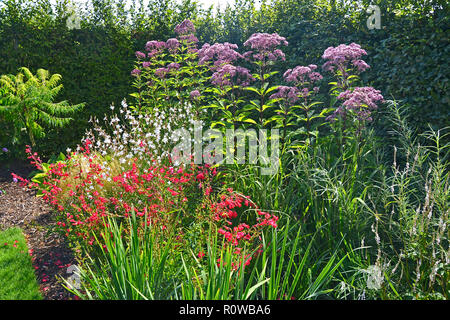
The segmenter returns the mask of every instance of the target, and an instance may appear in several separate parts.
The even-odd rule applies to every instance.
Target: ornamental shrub
[[[70,105],[67,101],[53,102],[62,88],[60,84],[61,77],[58,73],[50,76],[49,72],[43,69],[38,69],[36,75],[33,75],[28,68],[22,67],[17,75],[2,75],[0,78],[0,114],[8,121],[12,122],[12,126],[14,130],[12,144],[18,143],[21,139],[21,134],[24,129],[32,146],[36,146],[36,138],[44,137],[48,127],[62,127],[67,125],[71,119],[68,116],[80,110],[85,104]]]

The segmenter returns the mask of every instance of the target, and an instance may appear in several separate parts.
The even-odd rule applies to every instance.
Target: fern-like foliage
[[[62,88],[61,79],[61,75],[57,74],[50,75],[49,71],[42,69],[38,69],[35,76],[27,67],[21,67],[17,75],[2,75],[0,78],[0,117],[13,123],[14,131],[14,141],[17,141],[22,131],[26,131],[32,145],[36,144],[35,139],[45,136],[45,127],[61,127],[65,126],[73,119],[68,116],[83,108],[84,104],[70,105],[67,101],[53,102]]]

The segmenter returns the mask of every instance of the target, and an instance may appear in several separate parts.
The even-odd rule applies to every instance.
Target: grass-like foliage
[[[41,300],[42,298],[31,261],[26,242],[21,229],[17,228],[11,228],[0,232],[0,300]]]
[[[124,230],[124,226],[113,220],[109,220],[111,227],[100,257],[88,257],[89,262],[79,274],[83,280],[82,288],[74,288],[67,282],[67,288],[77,295],[85,299],[123,299],[128,300],[179,299],[186,300],[199,299],[203,300],[292,299],[314,299],[330,292],[326,287],[331,278],[346,257],[337,262],[335,253],[330,256],[325,252],[320,260],[312,262],[310,252],[314,238],[311,239],[307,248],[300,247],[301,239],[301,228],[287,224],[283,230],[268,232],[266,240],[254,262],[246,265],[242,255],[240,264],[243,268],[236,268],[236,261],[233,247],[220,245],[218,237],[210,234],[211,239],[204,254],[198,255],[191,250],[184,252],[176,249],[176,235],[167,233],[163,238],[152,226],[146,227],[141,232],[135,214],[128,221],[129,230]],[[293,240],[288,238],[292,230],[297,230]],[[122,237],[125,232],[129,237]]]

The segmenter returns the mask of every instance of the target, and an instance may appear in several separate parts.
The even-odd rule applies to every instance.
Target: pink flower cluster
[[[271,34],[265,33],[254,33],[244,44],[244,46],[250,46],[252,49],[260,51],[269,51],[273,50],[278,46],[283,45],[287,46],[288,44],[285,38],[280,36],[276,33]]]
[[[186,20],[175,27],[175,33],[177,33],[177,38],[169,38],[166,42],[153,40],[146,43],[145,49],[147,54],[141,51],[136,51],[135,54],[137,58],[141,63],[142,69],[146,69],[152,67],[152,59],[156,58],[166,50],[175,55],[182,47],[187,46],[189,53],[197,52],[196,45],[198,40],[193,33],[195,29],[191,21]],[[156,76],[163,79],[168,73],[179,69],[181,66],[177,63],[169,63],[166,67],[158,68],[155,71]],[[132,76],[139,76],[142,70],[139,68],[135,68],[131,73]],[[150,58],[150,61],[143,61],[146,57]]]
[[[317,65],[312,64],[308,66],[298,66],[292,69],[288,69],[283,76],[286,81],[295,83],[297,86],[301,86],[307,83],[313,83],[322,79],[322,75],[318,72],[314,71],[317,67]]]
[[[165,67],[157,68],[155,71],[155,75],[159,77],[159,78],[163,78],[169,73],[178,70],[180,67],[181,66],[177,63],[170,63]]]
[[[141,74],[141,70],[135,68],[135,69],[132,70],[131,73],[132,76],[139,76]]]
[[[136,51],[135,54],[137,58],[137,59],[142,60],[140,59],[144,59],[146,58],[146,54],[140,51]]]
[[[350,62],[356,68],[358,72],[362,72],[370,67],[365,61],[361,60],[361,56],[367,55],[367,52],[359,45],[355,43],[351,43],[350,45],[342,44],[336,47],[330,47],[325,50],[322,58],[328,61],[322,66],[325,71],[335,72],[336,69],[344,74]]]
[[[288,86],[278,86],[278,92],[272,95],[271,94],[271,98],[279,98],[283,99],[290,105],[294,105],[298,100],[301,97],[305,99],[313,93],[317,93],[319,91],[319,87],[313,87],[315,82],[319,81],[323,78],[321,74],[315,71],[313,71],[317,69],[317,66],[312,64],[307,66],[297,66],[293,69],[289,69],[285,72],[283,76],[286,81],[294,83],[295,86],[292,87]]]
[[[381,91],[377,90],[372,87],[356,87],[351,90],[347,90],[339,94],[338,99],[344,100],[342,107],[338,108],[334,113],[327,118],[329,120],[334,120],[338,114],[345,114],[347,110],[351,110],[355,112],[358,120],[361,121],[371,121],[371,111],[375,110],[379,106],[376,104],[382,103],[384,99],[382,95],[381,96]]]
[[[194,100],[198,99],[199,98],[201,94],[200,94],[199,90],[194,90],[190,92],[190,98]]]
[[[216,72],[213,73],[211,80],[212,84],[222,87],[234,85],[239,85],[244,87],[249,85],[250,82],[254,80],[249,70],[243,67],[238,66],[234,66],[230,64],[226,64],[219,67]]]
[[[196,44],[198,42],[198,38],[194,35],[195,29],[194,25],[193,24],[190,20],[184,20],[184,21],[176,26],[174,30],[177,35],[179,40],[184,43],[189,47],[190,47],[190,52],[195,51],[198,49],[194,48],[193,48]],[[176,50],[178,47],[177,45],[176,48],[172,48],[172,50]]]
[[[178,49],[180,44],[179,43],[178,39],[174,38],[171,38],[166,41],[166,48],[170,51],[168,52],[175,53]]]
[[[177,35],[185,35],[192,34],[195,32],[195,28],[192,22],[191,21],[186,19],[187,20],[185,20],[176,26],[174,30]]]
[[[185,35],[179,36],[180,41],[184,42],[185,43],[190,47],[189,50],[191,52],[196,52],[198,51],[195,47],[199,40],[198,39],[195,35],[191,34],[187,34],[189,35]]]
[[[280,36],[276,33],[271,34],[263,33],[255,33],[243,44],[246,46],[251,46],[251,48],[256,50],[263,51],[273,50],[276,47],[282,44],[287,46],[289,44],[288,43],[285,38]]]
[[[278,91],[270,96],[271,99],[284,99],[289,105],[293,105],[299,100],[300,92],[297,87],[283,86],[278,86]]]
[[[265,33],[254,33],[244,44],[244,46],[248,46],[256,52],[250,51],[245,53],[244,56],[248,58],[251,54],[255,60],[265,62],[268,60],[271,61],[275,61],[279,59],[285,60],[285,55],[280,49],[276,49],[278,46],[283,45],[287,46],[289,44],[284,37],[282,37],[276,33],[271,34]]]
[[[145,48],[148,53],[147,55],[151,58],[159,54],[165,49],[166,45],[167,44],[163,41],[159,41],[153,40],[147,42]]]
[[[214,70],[225,64],[230,64],[240,58],[244,57],[234,49],[238,49],[237,45],[226,42],[224,43],[216,43],[212,45],[205,43],[202,47],[198,52],[199,62],[200,65],[203,65],[212,60],[214,66],[210,69]]]

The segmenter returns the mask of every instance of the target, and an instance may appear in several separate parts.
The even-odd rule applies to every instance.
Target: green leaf
[[[267,89],[265,93],[266,95],[278,89],[280,86],[274,86],[270,87],[269,89]]]
[[[265,104],[264,106],[263,104],[262,111],[265,111],[266,109],[273,108],[276,106],[272,105]]]
[[[242,120],[239,121],[247,123],[257,124],[258,123],[254,120],[250,118],[246,118]]]
[[[61,151],[57,159],[59,161],[65,161],[66,159],[66,157]]]
[[[247,91],[255,92],[258,95],[262,95],[262,94],[259,89],[252,87],[245,87],[244,90]]]
[[[214,128],[218,126],[224,126],[225,128],[226,124],[222,121],[213,121],[211,124],[211,128]]]

